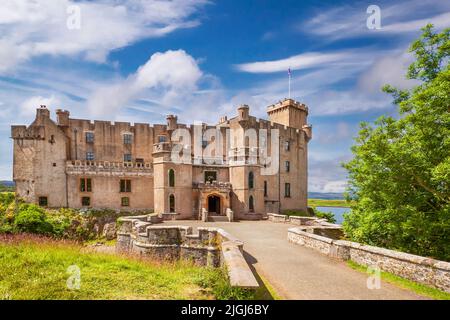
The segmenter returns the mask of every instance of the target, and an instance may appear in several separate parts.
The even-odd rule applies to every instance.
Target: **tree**
[[[355,200],[350,214],[346,214],[343,226],[345,233],[351,240],[450,261],[450,69],[449,61],[450,51],[450,28],[436,35],[432,25],[426,25],[420,38],[412,43],[410,50],[416,58],[409,68],[406,78],[422,80],[421,84],[411,90],[403,91],[386,85],[383,90],[393,95],[395,104],[399,107],[399,119],[384,116],[376,120],[374,126],[362,122],[360,131],[352,150],[354,158],[344,165],[349,174],[348,198]]]

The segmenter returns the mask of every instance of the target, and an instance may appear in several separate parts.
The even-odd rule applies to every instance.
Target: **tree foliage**
[[[450,70],[449,60],[450,52],[450,28],[438,34],[434,33],[432,25],[427,25],[423,30],[422,36],[411,44],[410,50],[416,58],[409,68],[406,78],[422,80],[421,84],[410,90],[399,90],[389,86],[383,87],[384,91],[392,94],[399,109],[400,118],[383,116],[372,125],[362,122],[360,131],[352,150],[354,158],[344,165],[349,174],[349,184],[348,197],[355,200],[351,213],[346,215],[343,226],[347,235],[351,240],[450,261]]]

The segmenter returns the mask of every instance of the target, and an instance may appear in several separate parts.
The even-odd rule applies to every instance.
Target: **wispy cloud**
[[[303,33],[322,37],[322,41],[333,41],[350,38],[395,35],[414,32],[415,33],[419,32],[420,28],[428,23],[432,23],[439,29],[450,26],[450,12],[443,13],[441,12],[450,10],[450,3],[445,1],[435,0],[426,1],[416,0],[391,3],[393,2],[385,2],[375,3],[380,7],[381,13],[381,29],[367,29],[366,21],[369,15],[366,11],[368,4],[359,2],[355,4],[336,7],[320,12],[307,21],[303,21],[297,25],[297,29]]]
[[[206,4],[208,0],[180,0],[166,1],[150,0],[146,1],[132,0],[105,0],[97,2],[62,0],[42,0],[38,1],[30,0],[3,0],[0,5],[0,68],[0,72],[6,72],[18,64],[34,57],[43,55],[68,56],[80,56],[87,60],[98,62],[105,62],[109,53],[113,50],[127,46],[141,39],[160,37],[181,28],[190,28],[198,25],[199,21],[195,16],[199,9]],[[67,28],[68,20],[72,18],[73,12],[69,10],[73,6],[79,8],[80,28]]]

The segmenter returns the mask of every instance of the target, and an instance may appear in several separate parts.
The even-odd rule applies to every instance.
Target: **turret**
[[[306,105],[298,102],[292,99],[286,99],[275,104],[270,106],[267,109],[269,120],[283,125],[299,129],[303,129],[303,126],[307,125],[307,121],[308,109]]]
[[[178,129],[177,128],[177,116],[173,115],[167,115],[166,119],[167,121],[167,130],[171,130],[170,131]]]
[[[69,120],[70,112],[66,110],[58,109],[56,110],[57,118],[57,124],[60,126],[68,127],[69,125]]]

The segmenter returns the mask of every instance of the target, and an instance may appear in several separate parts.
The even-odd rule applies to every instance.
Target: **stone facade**
[[[175,141],[172,134],[178,129],[186,129],[193,140],[197,138],[194,125],[179,124],[176,116],[168,115],[166,124],[152,125],[141,123],[94,121],[71,118],[67,110],[57,110],[57,121],[52,120],[48,109],[44,106],[38,108],[35,120],[30,126],[12,125],[11,135],[14,140],[13,178],[16,184],[17,195],[26,201],[50,207],[93,208],[103,208],[133,210],[152,209],[166,219],[198,219],[204,209],[211,215],[226,216],[230,211],[235,219],[259,219],[269,212],[279,212],[285,209],[307,210],[307,146],[311,136],[311,127],[307,123],[308,108],[290,98],[268,107],[268,120],[258,119],[250,115],[249,106],[238,107],[238,115],[230,119],[223,116],[216,125],[200,125],[201,154],[212,144],[218,151],[222,144],[223,152],[220,161],[212,164],[203,158],[197,160],[194,144],[183,144],[181,140]],[[264,151],[279,163],[277,171],[271,174],[264,174],[266,163],[251,161],[255,150]],[[259,134],[267,130],[267,144],[251,145],[245,131],[250,129]],[[177,162],[172,159],[173,150],[180,147],[190,149],[192,155],[187,162]],[[220,145],[216,140],[203,134],[208,128],[224,134],[224,142]],[[278,145],[270,144],[274,128],[279,134]],[[255,157],[260,161],[260,153]]]

